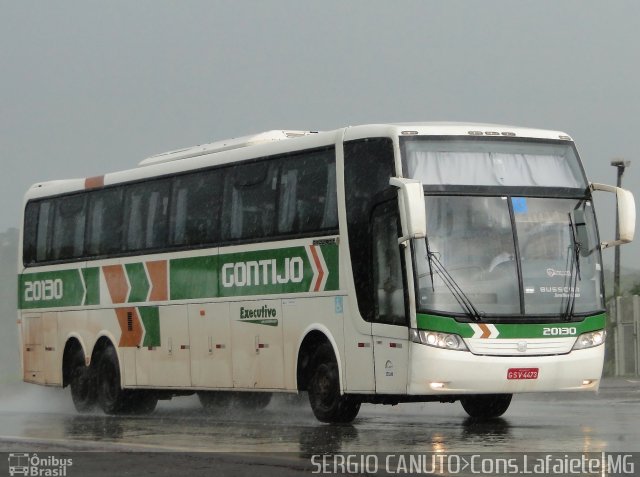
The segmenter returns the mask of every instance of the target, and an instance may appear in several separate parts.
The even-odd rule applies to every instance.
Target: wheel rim
[[[312,388],[315,403],[319,408],[328,409],[332,407],[336,398],[337,385],[333,371],[330,366],[326,364],[322,364],[317,369]]]

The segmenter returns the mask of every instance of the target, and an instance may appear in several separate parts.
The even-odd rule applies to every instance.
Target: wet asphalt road
[[[480,452],[640,452],[640,380],[617,379],[605,381],[598,394],[565,393],[515,396],[511,406],[503,418],[487,422],[475,422],[467,418],[459,404],[426,403],[391,406],[365,405],[352,425],[324,425],[315,420],[303,395],[298,400],[277,395],[268,407],[260,412],[233,408],[219,414],[203,414],[196,397],[186,397],[161,402],[153,415],[140,417],[112,417],[99,413],[80,415],[74,411],[67,391],[20,384],[0,392],[0,452],[126,451],[145,452],[172,452],[170,460],[152,459],[157,470],[147,475],[176,475],[162,472],[174,466],[184,468],[200,467],[204,475],[255,475],[255,464],[261,468],[261,475],[299,475],[308,466],[309,455],[358,452],[451,453]],[[207,457],[184,457],[189,452],[216,452],[215,464]],[[85,475],[111,475],[102,468],[86,469]],[[102,459],[113,464],[113,454],[105,454]]]

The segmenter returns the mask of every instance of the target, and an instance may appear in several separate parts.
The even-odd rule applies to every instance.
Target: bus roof
[[[285,153],[291,150],[328,146],[334,144],[341,139],[345,141],[373,137],[392,137],[423,135],[428,136],[461,136],[514,137],[557,140],[572,140],[565,132],[494,124],[451,122],[413,122],[409,123],[375,124],[352,126],[331,131],[319,132],[295,130],[276,130],[230,139],[222,140],[154,155],[141,161],[136,168],[108,173],[99,177],[48,181],[34,184],[26,194],[26,198],[42,197],[104,185],[139,180],[149,177],[165,175],[260,157]],[[295,140],[298,145],[295,149],[291,147],[291,140]]]
[[[283,140],[313,134],[311,131],[273,130],[262,133],[235,138],[222,140],[206,144],[181,149],[158,154],[147,158],[141,161],[138,165],[145,166],[205,155],[215,153]]]
[[[345,136],[345,140],[372,136],[385,130],[387,136],[394,137],[408,135],[443,136],[492,136],[515,137],[556,140],[572,140],[570,136],[563,132],[559,131],[530,128],[508,125],[484,123],[444,122],[411,122],[407,123],[396,123],[385,125],[371,125],[348,127]]]

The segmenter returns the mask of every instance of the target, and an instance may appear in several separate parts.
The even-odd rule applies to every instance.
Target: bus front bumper
[[[464,351],[453,351],[412,343],[410,350],[410,362],[407,392],[411,395],[430,395],[537,392],[572,391],[597,391],[601,380],[604,357],[604,345],[582,350],[576,350],[564,355],[538,356],[483,356]]]

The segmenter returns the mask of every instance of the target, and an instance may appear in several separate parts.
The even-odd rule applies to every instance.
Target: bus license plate
[[[517,380],[536,379],[538,378],[539,368],[509,368],[507,374],[507,380]]]

